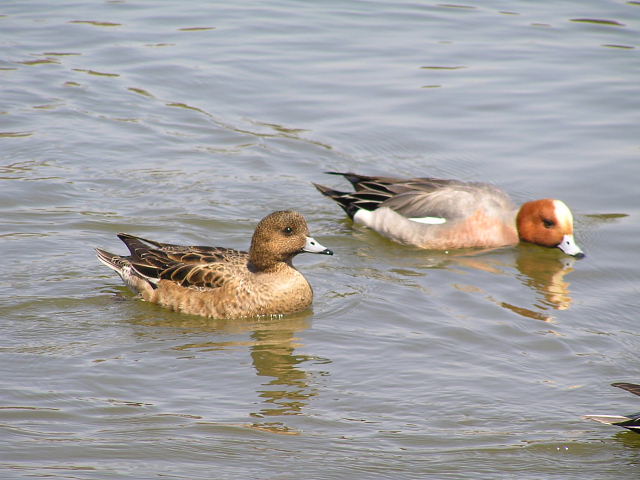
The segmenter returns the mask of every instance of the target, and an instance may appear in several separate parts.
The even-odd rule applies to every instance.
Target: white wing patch
[[[409,218],[409,220],[419,223],[437,225],[446,223],[447,220],[445,218],[437,217],[432,217],[426,216],[428,217],[419,217]]]

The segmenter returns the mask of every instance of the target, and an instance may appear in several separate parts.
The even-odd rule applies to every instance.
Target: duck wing
[[[351,218],[361,209],[369,211],[373,211],[382,206],[387,206],[387,202],[399,195],[403,195],[405,199],[409,196],[433,192],[446,185],[456,183],[462,183],[454,180],[444,180],[429,178],[404,179],[389,177],[377,177],[361,175],[353,173],[331,172],[325,173],[344,176],[354,187],[354,192],[348,192],[337,190],[318,184],[312,183],[322,194],[336,201]],[[394,202],[398,208],[402,208],[402,200]]]
[[[102,250],[98,250],[98,255],[101,261],[118,272],[126,283],[140,290],[139,286],[136,282],[144,278],[154,289],[161,280],[167,280],[184,287],[206,289],[217,288],[222,286],[232,278],[231,270],[242,271],[248,260],[248,254],[242,251],[219,247],[195,246],[184,246],[162,243],[119,232],[118,237],[123,241],[131,253],[128,257],[111,254]]]
[[[444,179],[439,179],[431,177],[400,178],[394,177],[372,176],[361,175],[351,172],[324,172],[328,174],[342,176],[352,184],[353,188],[357,191],[366,189],[383,190],[387,190],[397,193],[405,186],[411,189],[415,188],[434,189],[453,183],[465,183],[456,180]]]
[[[456,180],[424,177],[405,179],[390,177],[378,177],[361,175],[353,173],[327,172],[336,175],[341,175],[353,185],[355,192],[342,192],[315,184],[319,191],[337,202],[352,218],[359,208],[371,211],[381,207],[387,207],[408,218],[418,221],[429,219],[424,222],[429,223],[436,219],[453,220],[464,218],[481,206],[489,213],[495,212],[496,217],[515,210],[515,205],[505,192],[490,184],[479,182],[464,182]]]
[[[159,242],[124,233],[118,233],[117,235],[125,244],[133,257],[154,256],[165,257],[178,262],[198,264],[218,262],[235,262],[241,260],[246,260],[248,252],[222,247],[198,246],[185,246]]]
[[[132,263],[133,269],[152,283],[156,285],[162,280],[167,280],[187,288],[210,289],[222,287],[230,280],[229,265],[223,262],[217,263],[191,264],[173,261],[168,261],[164,264],[140,263]]]

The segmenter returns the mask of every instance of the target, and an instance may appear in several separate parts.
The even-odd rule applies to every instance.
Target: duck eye
[[[549,229],[554,227],[555,226],[555,222],[552,220],[547,219],[543,219],[543,223],[545,227],[545,228]]]
[[[284,228],[283,232],[287,235],[291,235],[293,232],[293,231],[292,227],[288,226]]]

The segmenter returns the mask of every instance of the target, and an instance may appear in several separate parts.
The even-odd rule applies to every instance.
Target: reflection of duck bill
[[[619,426],[628,429],[637,433],[640,433],[640,412],[627,415],[585,415],[583,418],[592,420],[606,424]],[[637,395],[640,395],[640,385],[628,383],[614,383],[611,385],[628,391]]]
[[[570,308],[572,301],[569,288],[570,283],[564,280],[565,275],[573,271],[573,268],[565,265],[562,269],[551,275],[549,279],[549,283],[546,288],[542,289],[546,299],[558,310],[566,310]]]
[[[561,257],[550,255],[540,255],[540,252],[525,248],[520,248],[517,260],[517,268],[530,279],[529,285],[534,287],[544,297],[545,301],[555,309],[560,310],[566,310],[570,308],[572,301],[570,293],[570,284],[564,277],[572,271],[575,261],[575,257]]]

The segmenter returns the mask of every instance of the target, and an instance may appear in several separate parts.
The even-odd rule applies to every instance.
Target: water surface
[[[466,3],[326,1],[209,2],[59,1],[55,4],[28,0],[0,5],[0,252],[0,322],[4,336],[0,349],[0,469],[3,478],[218,478],[311,479],[432,478],[613,479],[636,474],[640,461],[640,435],[582,420],[582,414],[637,412],[639,399],[609,386],[614,381],[640,382],[638,311],[640,132],[640,4],[632,1],[542,2],[470,2]],[[168,242],[246,248],[256,222],[270,211],[295,207],[307,217],[313,236],[336,252],[334,257],[300,256],[295,263],[314,285],[315,303],[309,311],[279,319],[219,321],[177,314],[136,300],[113,273],[96,262],[93,247],[124,252],[114,233],[124,231]],[[578,241],[588,256],[579,262],[557,251],[526,245],[479,253],[422,251],[395,245],[345,219],[341,209],[313,189],[311,181],[345,188],[340,179],[322,174],[329,170],[490,181],[505,188],[517,200],[558,196],[574,209]]]

